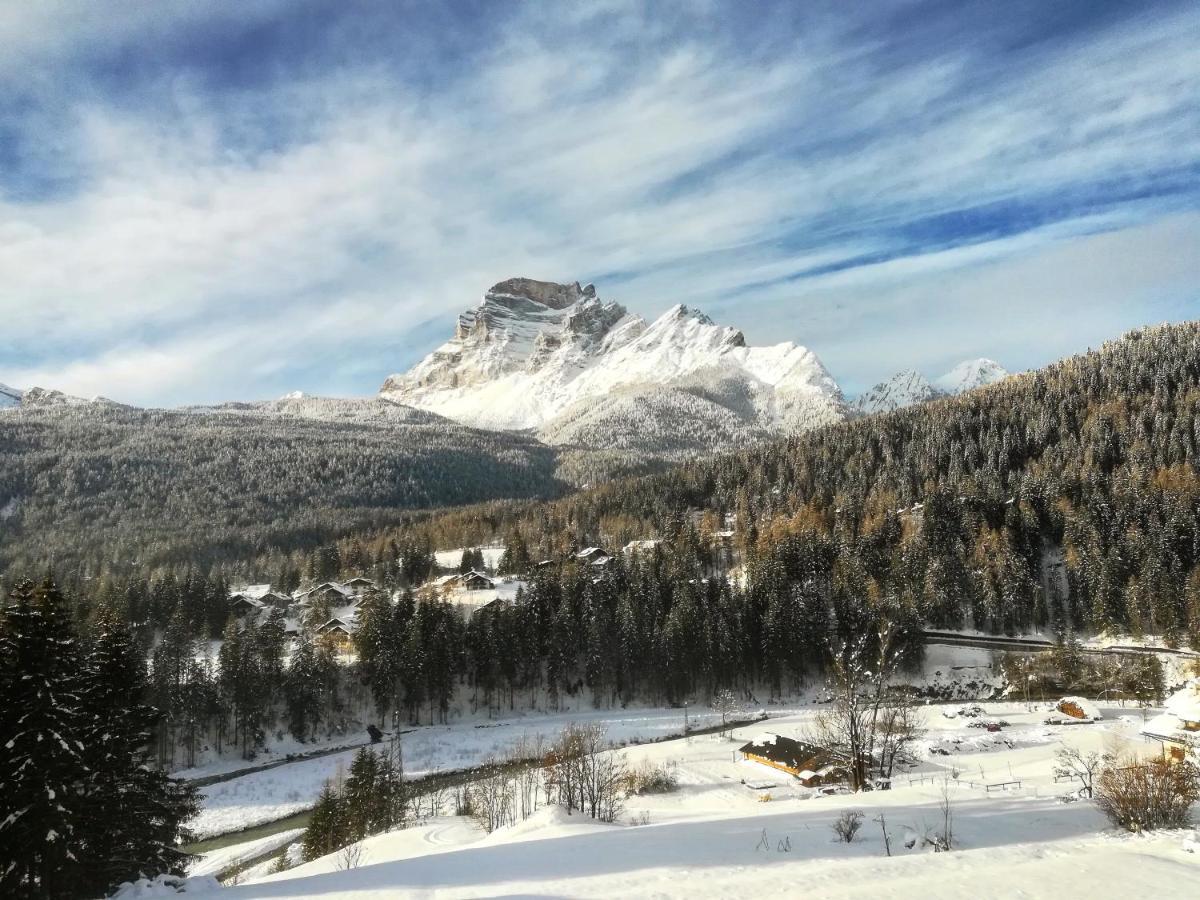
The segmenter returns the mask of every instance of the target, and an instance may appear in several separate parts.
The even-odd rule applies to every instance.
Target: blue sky
[[[494,282],[513,275],[588,282],[648,318],[681,301],[743,330],[753,344],[792,340],[814,348],[850,395],[905,366],[936,376],[964,357],[991,356],[1013,370],[1040,365],[1146,323],[1200,317],[1200,7],[1193,3],[1056,2],[642,3],[607,0],[528,4],[274,0],[133,3],[0,3],[0,381],[155,405],[271,397],[291,390],[365,396],[447,338],[455,316]]]

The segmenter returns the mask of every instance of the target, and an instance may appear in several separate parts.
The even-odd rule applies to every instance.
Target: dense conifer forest
[[[0,568],[36,572],[50,566],[71,577],[172,565],[203,565],[251,558],[271,547],[309,547],[353,530],[399,522],[406,513],[503,497],[553,497],[564,490],[556,478],[554,451],[525,436],[468,429],[440,417],[380,401],[305,399],[187,410],[141,410],[105,403],[25,407],[0,414]]]

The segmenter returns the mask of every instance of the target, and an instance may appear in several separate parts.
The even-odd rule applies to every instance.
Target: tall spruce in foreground
[[[303,856],[307,862],[336,851],[347,843],[343,802],[331,783],[327,781],[324,785],[314,807],[307,827],[302,838]]]
[[[100,896],[124,880],[167,872],[182,873],[187,858],[177,848],[182,823],[197,812],[196,791],[149,767],[151,731],[160,715],[142,703],[147,690],[144,665],[127,629],[102,616],[94,648],[86,657],[81,653],[60,593],[50,580],[36,587],[26,580],[14,590],[0,626],[0,838],[0,895],[7,897],[76,898]]]
[[[145,665],[128,627],[109,614],[100,618],[93,648],[88,658],[84,698],[88,719],[85,729],[84,756],[90,775],[85,807],[87,840],[85,865],[90,889],[105,891],[138,874],[183,874],[188,858],[179,848],[184,823],[198,812],[198,794],[196,789],[151,766],[151,741],[155,727],[161,723],[163,714],[143,702],[148,692]],[[121,822],[113,823],[113,813],[119,809]]]
[[[71,897],[80,878],[81,821],[84,789],[90,774],[84,759],[80,654],[65,611],[63,598],[49,580],[36,587],[26,580],[13,589],[0,631],[0,844],[0,893],[7,897]]]

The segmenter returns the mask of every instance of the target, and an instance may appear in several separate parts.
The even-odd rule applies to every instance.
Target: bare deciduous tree
[[[889,621],[882,618],[875,634],[864,633],[831,650],[830,677],[831,702],[817,715],[811,741],[844,757],[849,771],[852,789],[860,790],[869,785],[873,773],[889,779],[895,765],[907,757],[920,734],[919,715],[910,695],[888,692],[888,682],[901,663],[901,653],[895,646],[898,629]]]
[[[356,841],[347,845],[337,852],[337,866],[339,870],[350,870],[357,869],[361,863],[363,854],[363,850],[361,842]]]
[[[1063,746],[1056,752],[1054,774],[1057,778],[1071,778],[1081,782],[1080,795],[1089,798],[1093,797],[1095,780],[1105,766],[1111,763],[1113,758],[1110,754],[1093,751],[1086,753],[1075,747]]]
[[[722,736],[726,736],[729,719],[742,711],[744,705],[730,689],[726,688],[716,693],[710,703],[710,707],[713,711],[721,716]]]
[[[610,822],[618,817],[623,807],[624,787],[627,781],[626,768],[622,757],[616,752],[609,749],[604,739],[605,731],[599,724],[578,725],[573,723],[565,728],[548,755],[547,778],[550,791],[569,812],[578,809],[593,818]]]

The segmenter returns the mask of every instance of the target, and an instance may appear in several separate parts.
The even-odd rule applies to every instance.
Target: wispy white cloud
[[[1170,219],[1171,242],[1149,240],[1155,221],[1197,200],[1169,180],[1200,165],[1200,59],[1191,51],[1200,35],[1200,17],[1185,8],[1089,33],[1013,65],[965,40],[896,61],[886,35],[864,38],[856,22],[825,16],[775,43],[770,54],[747,55],[720,25],[732,7],[714,4],[715,17],[689,28],[647,4],[540,6],[503,23],[470,61],[423,84],[373,59],[302,70],[287,78],[219,91],[182,72],[153,73],[153,104],[114,103],[100,90],[67,97],[78,188],[41,199],[0,198],[0,379],[146,403],[168,403],[263,395],[283,387],[364,391],[437,338],[415,328],[466,307],[487,284],[513,274],[562,279],[610,277],[622,302],[651,315],[679,300],[717,308],[731,324],[760,323],[768,313],[783,324],[750,337],[791,336],[814,347],[850,383],[869,381],[882,360],[920,366],[953,345],[1002,358],[1003,347],[974,349],[971,317],[945,314],[951,299],[992,317],[1006,306],[1003,279],[1027,279],[1050,309],[1085,309],[1092,281],[1054,280],[1048,260],[1108,270],[1103,296],[1120,284],[1144,306],[1186,290],[1164,256],[1200,233],[1195,217]],[[219,14],[208,4],[183,4],[102,23],[77,13],[57,32],[37,13],[0,14],[0,36],[14,37],[15,57],[43,74],[68,64],[89,37],[113,43],[160,38]],[[1137,251],[1136,278],[1120,278],[1121,257],[1096,258],[1100,231]],[[1016,365],[1043,361],[1071,346],[1031,333]],[[910,329],[908,315],[938,338],[878,349]],[[37,140],[46,119],[14,113],[8,125]],[[261,2],[249,13],[268,23],[286,8]],[[928,224],[929,216],[966,215],[962,224]],[[924,310],[916,295],[943,297]],[[311,363],[318,347],[326,374]]]

